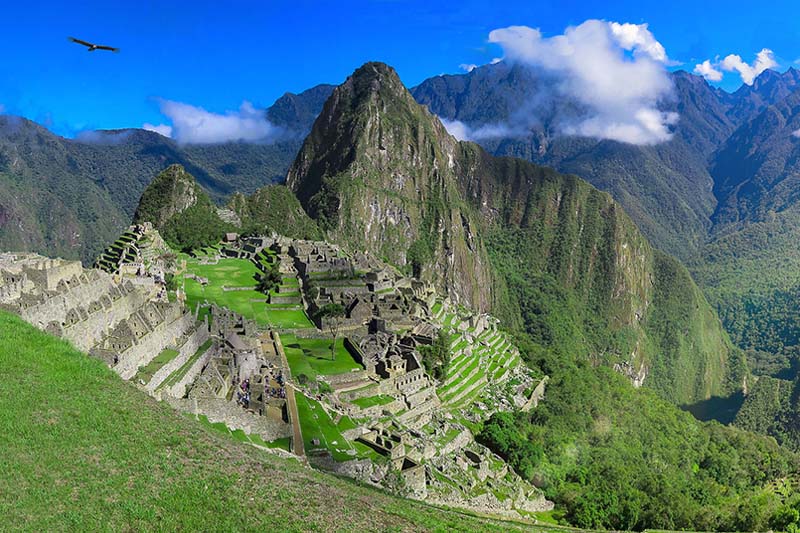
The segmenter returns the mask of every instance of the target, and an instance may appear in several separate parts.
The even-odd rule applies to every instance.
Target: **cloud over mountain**
[[[171,137],[180,143],[189,144],[213,144],[233,141],[256,142],[272,142],[282,133],[282,129],[269,122],[266,118],[264,110],[256,109],[250,102],[244,101],[238,111],[228,111],[221,114],[210,112],[202,108],[185,103],[163,99],[159,100],[161,113],[169,119],[171,126],[166,124],[144,124],[143,128]]]
[[[713,63],[708,59],[695,66],[694,72],[713,82],[721,81],[723,77],[723,71],[732,72],[736,72],[740,75],[742,82],[748,85],[752,85],[755,79],[763,72],[768,69],[779,66],[774,57],[773,51],[767,48],[763,48],[756,56],[755,61],[751,64],[746,63],[738,54],[729,54],[721,61],[717,60]]]
[[[172,127],[168,125],[164,124],[154,125],[149,123],[145,123],[142,125],[142,129],[155,132],[160,134],[166,137],[172,137]]]
[[[739,55],[731,54],[724,58],[721,64],[722,68],[727,71],[735,71],[739,72],[743,82],[748,85],[752,85],[756,77],[764,71],[778,65],[774,58],[773,51],[767,48],[764,48],[757,54],[756,59],[752,65],[745,63]]]
[[[525,26],[512,26],[493,30],[489,35],[489,42],[502,46],[505,60],[531,68],[549,81],[540,85],[542,91],[553,91],[551,95],[530,95],[538,102],[570,101],[574,112],[560,117],[555,126],[561,134],[595,137],[636,144],[654,144],[671,139],[670,126],[677,121],[677,114],[659,111],[657,103],[671,97],[673,88],[666,66],[672,64],[664,48],[649,30],[647,25],[588,20],[577,26],[569,27],[560,35],[545,38],[540,30]],[[518,128],[516,124],[496,125],[479,132],[466,130],[463,125],[450,122],[450,128],[458,129],[458,133],[476,140],[478,133],[485,137],[494,133],[504,133]],[[537,117],[528,117],[533,124]]]
[[[694,69],[694,73],[704,77],[707,81],[717,82],[721,81],[723,77],[723,72],[719,70],[712,64],[710,60],[706,60],[701,63],[696,65]]]

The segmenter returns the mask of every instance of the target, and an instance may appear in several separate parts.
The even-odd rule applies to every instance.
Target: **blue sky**
[[[683,62],[687,71],[703,60],[736,53],[749,63],[763,47],[773,50],[781,71],[800,57],[800,2],[688,1],[562,1],[477,2],[392,1],[244,2],[103,2],[93,0],[68,2],[7,2],[0,13],[0,44],[4,50],[0,64],[0,103],[6,112],[23,115],[66,135],[90,128],[140,127],[143,123],[163,124],[158,98],[190,104],[217,113],[238,109],[245,100],[260,108],[266,107],[286,91],[298,92],[319,83],[338,83],[366,60],[381,60],[395,67],[408,87],[436,74],[460,72],[460,64],[484,64],[503,53],[501,48],[486,41],[491,30],[516,24],[539,28],[545,36],[563,33],[565,28],[593,18],[640,24],[645,23],[673,60]],[[65,39],[69,35],[122,48],[119,54],[96,52],[90,54]],[[735,73],[726,73],[720,85],[732,91],[742,82]]]

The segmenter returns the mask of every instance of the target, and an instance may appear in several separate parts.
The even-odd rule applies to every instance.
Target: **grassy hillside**
[[[199,422],[183,416],[127,384],[98,361],[81,354],[62,341],[42,333],[12,315],[0,311],[0,513],[4,530],[163,531],[186,530],[227,531],[353,531],[376,530],[407,531],[438,530],[480,531],[519,530],[522,526],[478,518],[392,497],[381,492],[308,469],[294,460],[279,458],[209,431]]]

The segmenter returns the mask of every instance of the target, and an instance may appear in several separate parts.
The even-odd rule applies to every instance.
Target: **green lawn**
[[[274,310],[266,302],[267,296],[255,290],[258,270],[252,262],[242,259],[222,259],[215,265],[201,265],[198,261],[187,256],[182,256],[187,262],[187,271],[201,277],[208,279],[208,284],[204,286],[193,279],[184,279],[188,307],[194,310],[196,303],[208,301],[227,308],[255,321],[261,326],[292,329],[297,328],[310,328],[314,326],[300,307],[294,310]],[[222,287],[251,287],[252,290],[225,291]]]
[[[165,387],[170,387],[174,385],[184,377],[188,371],[195,363],[210,347],[213,341],[209,339],[179,368],[171,374],[159,385],[158,389]]]
[[[290,452],[290,443],[291,439],[288,437],[278,439],[274,441],[264,441],[259,434],[247,434],[241,430],[232,430],[225,424],[221,422],[211,423],[205,415],[193,416],[195,415],[186,415],[197,420],[206,426],[227,436],[231,437],[240,442],[254,444],[260,446],[271,448],[279,448]]]
[[[0,312],[0,518],[3,531],[328,531],[334,529],[345,531],[493,531],[523,528],[518,524],[482,518],[398,498],[365,486],[319,472],[222,435],[160,403],[123,380],[101,362],[76,351],[67,343],[45,334],[6,312]]]
[[[390,403],[395,400],[393,397],[386,395],[376,395],[378,396],[365,397],[361,398],[351,401],[351,403],[363,409],[379,405],[385,405]]]
[[[344,416],[338,427],[322,408],[319,403],[296,391],[295,394],[306,453],[312,454],[316,450],[328,450],[336,461],[346,461],[361,457],[369,457],[376,458],[377,453],[365,446],[354,446],[340,433],[353,426],[352,422],[346,422]],[[316,445],[312,444],[314,439],[318,439],[320,444]],[[355,451],[355,454],[348,454],[347,451]]]
[[[343,339],[337,339],[335,347],[335,359],[331,359],[331,339],[309,339],[299,338],[293,335],[283,334],[281,339],[292,373],[296,378],[299,374],[304,374],[313,380],[319,375],[334,375],[349,372],[355,369],[364,369],[361,365],[357,363],[343,345]]]

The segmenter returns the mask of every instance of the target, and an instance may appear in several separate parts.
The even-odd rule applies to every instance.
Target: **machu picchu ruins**
[[[546,510],[553,504],[509,469],[501,459],[476,441],[470,427],[496,411],[530,408],[543,396],[546,376],[534,376],[520,360],[519,352],[494,318],[453,304],[430,285],[410,277],[366,253],[349,253],[334,244],[272,236],[227,235],[218,245],[191,254],[173,253],[149,222],[132,226],[98,258],[93,269],[84,269],[80,263],[25,254],[0,254],[0,305],[39,328],[62,337],[110,366],[124,379],[182,411],[245,436],[250,443],[303,456],[311,464],[422,499],[510,516],[518,511]],[[441,335],[446,339],[450,362],[439,379],[427,372],[422,347],[429,346]],[[277,280],[266,292],[257,292],[258,281],[270,273]],[[331,304],[340,305],[344,315],[332,318],[319,312]]]

